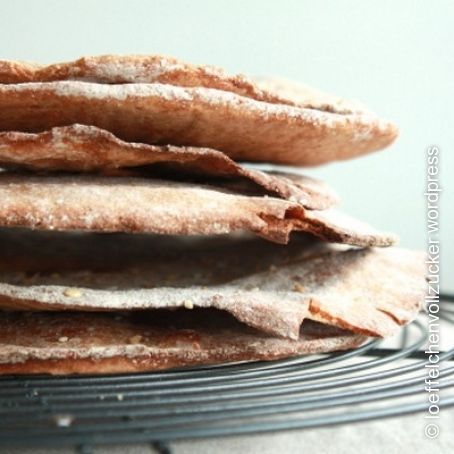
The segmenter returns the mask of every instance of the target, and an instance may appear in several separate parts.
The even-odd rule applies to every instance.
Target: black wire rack
[[[104,444],[151,443],[160,452],[170,452],[167,442],[179,439],[259,433],[282,430],[311,428],[370,420],[418,412],[427,411],[427,397],[424,392],[427,356],[423,349],[427,341],[426,319],[422,316],[402,331],[399,348],[388,348],[378,339],[352,351],[269,362],[246,363],[142,374],[113,376],[59,377],[0,377],[0,447],[27,446],[74,446],[81,452],[90,453],[93,446]],[[454,406],[454,347],[440,353],[442,399],[441,407]],[[454,323],[454,295],[444,295],[441,299],[440,318],[450,331]]]

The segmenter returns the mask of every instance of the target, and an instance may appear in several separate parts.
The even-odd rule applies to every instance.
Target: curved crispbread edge
[[[0,83],[9,84],[35,82],[48,82],[66,80],[79,80],[89,82],[112,84],[131,83],[160,83],[185,87],[201,87],[218,89],[256,100],[276,104],[284,104],[343,114],[365,111],[360,105],[302,86],[291,85],[291,82],[261,81],[250,79],[241,74],[229,75],[221,69],[210,65],[196,65],[187,63],[168,56],[152,55],[103,55],[97,56],[83,57],[74,61],[45,65],[16,61],[0,60]]]
[[[203,235],[227,233],[242,230],[249,231],[276,242],[287,243],[292,230],[311,233],[327,241],[342,242],[360,246],[389,246],[397,240],[394,235],[380,232],[344,215],[338,224],[336,216],[330,216],[330,210],[321,211],[307,210],[297,203],[271,197],[262,197],[239,195],[218,187],[153,179],[122,177],[108,177],[88,175],[68,176],[42,176],[9,174],[0,172],[0,196],[2,200],[0,207],[0,225],[7,227],[23,227],[56,230],[79,230],[105,232],[153,233],[168,235]]]
[[[391,123],[369,114],[354,114],[342,115],[285,105],[262,102],[220,90],[204,88],[188,88],[159,84],[140,84],[110,85],[73,81],[0,85],[0,130],[9,131],[37,132],[54,127],[80,123],[93,125],[110,131],[122,140],[155,144],[187,145],[212,148],[223,152],[235,160],[257,161],[311,166],[337,160],[348,159],[381,149],[391,144],[397,136],[397,128]]]
[[[221,152],[211,149],[168,145],[163,146],[126,142],[119,139],[109,132],[93,126],[76,124],[63,127],[55,127],[50,130],[35,134],[14,131],[0,132],[0,166],[7,168],[26,168],[34,170],[90,172],[104,170],[145,166],[156,164],[176,165],[177,177],[183,170],[187,175],[228,178],[244,178],[268,191],[288,200],[298,202],[306,208],[322,210],[337,204],[339,200],[334,191],[321,181],[301,175],[293,175],[289,179],[285,173],[271,174],[240,165]]]
[[[364,342],[367,338],[329,327],[308,324],[297,340],[279,339],[264,335],[227,319],[223,322],[219,320],[214,327],[195,321],[182,327],[152,326],[131,315],[116,316],[112,314],[42,314],[0,314],[0,374],[18,373],[22,374],[45,373],[57,374],[118,373],[158,370],[178,367],[239,361],[271,360],[305,354],[314,354],[353,348]],[[172,317],[178,319],[178,313]]]
[[[176,278],[171,284],[162,284],[162,279],[169,273],[179,272],[172,261],[159,270],[158,280],[152,284],[146,277],[153,273],[153,268],[132,269],[127,276],[139,277],[151,288],[143,288],[139,282],[112,291],[112,285],[118,285],[118,273],[103,275],[106,280],[101,287],[95,271],[88,277],[92,280],[80,282],[77,274],[64,273],[60,282],[58,277],[44,277],[41,283],[30,283],[18,272],[11,278],[16,284],[0,283],[0,307],[11,310],[60,311],[104,311],[174,309],[210,308],[228,312],[241,322],[272,335],[296,339],[302,322],[307,318],[368,336],[385,337],[393,335],[404,325],[412,321],[420,311],[426,290],[424,254],[400,249],[349,249],[312,242],[297,242],[294,246],[297,250],[293,258],[283,261],[277,246],[264,248],[258,239],[246,247],[248,251],[257,255],[256,260],[265,260],[268,265],[265,271],[251,271],[247,266],[243,277],[231,279],[221,283],[207,282],[198,285],[183,283]],[[207,263],[196,256],[179,265],[199,275],[210,273],[214,256]],[[221,248],[209,254],[228,260],[234,254],[241,254],[244,248],[233,240],[230,249]],[[91,281],[96,287],[89,287]]]

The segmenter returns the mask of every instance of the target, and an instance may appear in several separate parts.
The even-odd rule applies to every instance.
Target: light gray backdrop
[[[209,63],[225,67],[229,71],[260,75],[277,75],[297,80],[336,94],[361,100],[378,113],[395,121],[401,127],[401,137],[390,149],[360,159],[309,170],[311,174],[325,179],[340,193],[346,211],[381,228],[398,232],[404,247],[425,248],[425,152],[428,145],[437,144],[441,149],[443,191],[442,200],[442,240],[443,288],[454,291],[454,207],[454,176],[453,118],[454,108],[454,1],[359,1],[348,0],[327,2],[280,0],[232,0],[150,1],[90,0],[66,1],[0,0],[0,58],[33,60],[43,62],[66,60],[89,54],[114,53],[159,53],[172,55],[197,63]]]

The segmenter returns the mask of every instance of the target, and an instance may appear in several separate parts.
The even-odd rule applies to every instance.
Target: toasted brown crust
[[[180,61],[174,58],[156,55],[148,56],[133,55],[127,56],[103,55],[104,56],[83,57],[75,61],[53,64],[48,66],[24,62],[0,60],[0,83],[7,84],[13,84],[31,82],[46,82],[72,80],[110,84],[137,83],[159,83],[187,87],[199,87],[212,88],[230,92],[257,100],[275,103],[293,103],[290,99],[281,98],[277,95],[258,88],[253,82],[242,75],[229,76],[222,69],[211,66],[194,65]]]
[[[15,310],[51,310],[104,311],[189,308],[211,308],[228,312],[241,322],[276,336],[297,338],[300,326],[304,319],[311,319],[344,328],[359,334],[385,337],[395,334],[400,327],[416,318],[425,294],[425,270],[423,254],[399,249],[347,249],[322,243],[308,237],[295,237],[288,248],[246,237],[197,238],[105,236],[4,230],[0,235],[3,257],[0,261],[0,308]]]
[[[11,84],[29,82],[33,79],[35,72],[40,70],[42,68],[42,64],[20,61],[0,60],[0,84]]]
[[[338,202],[337,194],[320,181],[300,175],[272,174],[241,166],[222,153],[211,149],[190,147],[162,146],[125,142],[118,139],[113,134],[93,126],[81,125],[72,125],[65,127],[57,127],[38,134],[18,132],[0,132],[0,166],[7,168],[23,167],[35,170],[58,171],[74,171],[89,172],[112,169],[156,165],[158,172],[164,164],[167,170],[178,175],[201,176],[212,178],[243,178],[280,197],[300,203],[306,208],[319,210],[327,208]]]
[[[254,81],[240,74],[232,76],[225,73],[222,69],[205,65],[193,65],[168,56],[152,55],[148,56],[134,55],[104,55],[100,56],[83,57],[75,61],[45,65],[24,62],[0,60],[0,83],[9,84],[71,80],[111,84],[134,83],[159,83],[187,87],[200,87],[211,88],[229,92],[256,100],[272,103],[295,105],[337,113],[349,113],[365,110],[356,103],[332,96],[311,88],[286,81],[266,80]]]
[[[367,340],[364,336],[353,335],[349,332],[309,322],[303,326],[298,340],[279,339],[267,336],[236,322],[226,315],[209,313],[184,315],[175,312],[171,314],[153,314],[136,316],[132,314],[115,315],[111,314],[51,313],[0,313],[0,374],[104,374],[148,371],[178,367],[239,361],[271,360],[304,354],[312,354],[353,348]]]
[[[96,126],[110,131],[122,140],[155,144],[168,144],[214,148],[223,152],[235,160],[262,161],[302,165],[315,165],[336,160],[346,159],[383,148],[391,143],[397,135],[396,127],[368,113],[338,114],[292,106],[258,101],[229,92],[206,88],[189,88],[159,84],[140,84],[110,85],[73,81],[0,85],[0,131],[40,132],[56,126],[64,126],[79,123]]]
[[[95,176],[91,175],[69,176],[41,176],[8,174],[0,172],[0,226],[58,230],[83,230],[103,232],[155,233],[169,235],[202,235],[228,233],[239,230],[246,230],[280,243],[286,243],[291,232],[295,230],[312,233],[328,241],[345,242],[357,245],[389,246],[396,241],[395,235],[378,232],[371,227],[330,210],[321,211],[307,210],[297,203],[271,197],[260,197],[241,195],[224,190],[222,186],[216,187],[179,182],[140,178]]]

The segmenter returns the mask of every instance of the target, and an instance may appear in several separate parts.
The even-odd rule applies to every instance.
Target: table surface
[[[446,454],[454,451],[454,409],[441,410],[440,427],[440,435],[438,439],[434,440],[427,439],[424,434],[424,414],[416,414],[403,417],[336,427],[299,431],[284,432],[272,434],[174,442],[169,444],[172,453],[176,454],[247,453],[270,454],[279,451],[283,453],[318,453],[349,454],[356,453],[381,454],[385,452],[389,454],[399,453],[426,454]],[[93,454],[136,454],[157,452],[149,445],[132,445],[130,446],[113,446],[93,448]],[[77,452],[71,448],[61,449],[14,449],[0,450],[1,454],[53,454],[60,453],[67,454]]]

